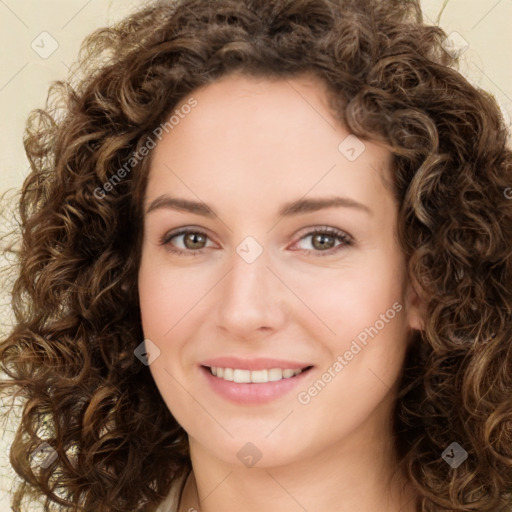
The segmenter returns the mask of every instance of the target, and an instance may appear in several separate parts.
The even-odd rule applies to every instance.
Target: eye
[[[166,246],[168,250],[174,253],[184,255],[198,255],[204,252],[205,245],[208,238],[207,234],[199,230],[188,228],[186,229],[182,229],[178,231],[168,233],[161,239],[160,244]],[[182,239],[183,248],[176,247],[171,241],[180,237],[184,237]]]
[[[311,239],[308,247],[299,247],[299,250],[306,251],[307,253],[316,252],[315,256],[324,256],[331,255],[348,246],[353,245],[353,239],[347,234],[337,229],[328,227],[323,227],[309,232],[300,239],[300,242],[309,238]],[[336,240],[339,243],[336,245]]]
[[[331,255],[347,246],[352,245],[353,239],[346,233],[337,229],[329,227],[324,227],[308,232],[298,240],[301,241],[311,238],[310,247],[299,247],[299,249],[308,253],[313,252],[318,256],[324,256]],[[168,233],[161,239],[160,244],[165,246],[171,252],[181,255],[190,255],[195,256],[203,253],[209,238],[207,234],[201,230],[190,228],[184,228],[176,231]],[[182,247],[176,247],[172,240],[182,238],[181,243]]]

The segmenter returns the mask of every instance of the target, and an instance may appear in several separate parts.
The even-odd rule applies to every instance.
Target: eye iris
[[[313,246],[317,249],[323,249],[327,248],[328,249],[333,247],[334,245],[334,238],[332,235],[324,234],[315,234],[317,235],[313,235],[312,242]],[[326,242],[326,239],[330,239],[332,243]],[[317,246],[316,242],[320,242]]]
[[[202,248],[201,243],[205,243],[205,236],[199,233],[188,233],[184,235],[184,242],[185,246],[189,249],[198,249]],[[198,246],[194,244],[199,243],[199,246]],[[186,243],[191,241],[191,244]]]

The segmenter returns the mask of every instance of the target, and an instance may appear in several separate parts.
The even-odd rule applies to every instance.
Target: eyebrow
[[[352,208],[359,211],[364,212],[372,216],[373,212],[369,207],[361,203],[350,198],[335,196],[325,198],[299,199],[284,204],[279,211],[278,217],[287,217],[300,214],[314,212],[325,208],[340,207]],[[171,196],[165,194],[158,197],[150,203],[146,211],[147,214],[158,209],[174,209],[188,212],[210,218],[215,218],[217,215],[214,209],[209,206],[205,203]]]

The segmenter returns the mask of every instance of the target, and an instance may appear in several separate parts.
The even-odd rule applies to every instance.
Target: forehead
[[[226,193],[239,195],[257,191],[267,194],[269,200],[286,189],[290,195],[303,195],[314,188],[316,192],[325,192],[343,185],[344,190],[363,200],[366,193],[381,194],[385,180],[389,181],[391,156],[389,151],[371,142],[358,140],[335,118],[329,107],[328,91],[322,80],[310,75],[285,79],[257,78],[234,74],[195,91],[174,108],[173,113],[177,113],[192,97],[197,103],[193,109],[187,109],[170,131],[165,134],[154,150],[146,195],[149,199],[164,188],[186,192],[190,196],[191,191],[217,191],[220,185]]]

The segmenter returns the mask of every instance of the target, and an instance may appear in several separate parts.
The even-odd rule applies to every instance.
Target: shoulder
[[[183,488],[186,482],[190,472],[185,472],[175,480],[172,485],[170,491],[168,495],[165,499],[158,507],[155,512],[178,512],[179,499]]]

